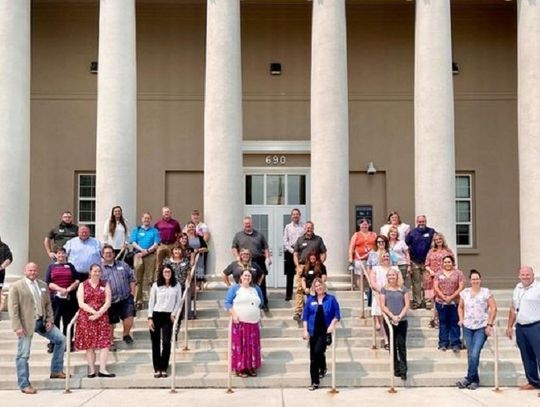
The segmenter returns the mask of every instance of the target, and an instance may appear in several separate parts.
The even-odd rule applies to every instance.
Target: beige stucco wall
[[[458,171],[473,171],[475,184],[475,248],[460,256],[462,269],[479,268],[494,285],[510,285],[519,262],[517,164],[515,11],[511,5],[485,6],[463,3],[453,7],[453,38],[454,60],[462,66],[460,75],[454,76],[456,132],[456,167]],[[202,208],[204,55],[205,51],[205,5],[167,4],[137,4],[138,113],[138,212],[148,209],[157,215],[162,204],[169,204],[179,219],[185,221],[194,207]],[[381,223],[389,210],[399,210],[406,223],[414,223],[414,137],[413,116],[414,4],[382,5],[353,3],[348,5],[349,109],[350,131],[350,204],[351,232],[355,204],[374,204],[375,223]],[[62,209],[75,207],[75,172],[95,169],[96,76],[89,73],[89,62],[97,59],[97,2],[69,3],[36,3],[32,10],[32,136],[30,257],[46,265],[42,244],[44,234],[57,220]],[[242,4],[242,53],[244,108],[244,140],[309,140],[309,112],[311,3],[277,4]],[[264,155],[251,154],[244,158],[245,166],[262,166]],[[310,162],[307,155],[290,156],[290,166],[304,166]],[[282,76],[270,76],[270,62],[281,62],[283,71]],[[373,178],[366,175],[365,170],[371,160],[379,171]]]

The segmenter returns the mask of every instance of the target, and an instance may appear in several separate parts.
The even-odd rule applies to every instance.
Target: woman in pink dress
[[[79,315],[75,337],[75,346],[77,350],[86,350],[88,366],[88,377],[92,378],[96,377],[95,363],[96,357],[95,350],[99,348],[99,362],[100,368],[97,374],[100,377],[115,377],[115,373],[109,373],[106,367],[109,349],[111,342],[111,334],[107,310],[109,309],[111,302],[111,290],[109,284],[100,279],[102,273],[101,266],[97,264],[93,264],[90,268],[89,275],[89,279],[78,286],[77,297],[79,305]]]
[[[424,294],[427,309],[431,309],[432,313],[432,317],[429,323],[429,327],[434,328],[436,327],[437,314],[433,303],[434,295],[435,295],[433,283],[434,277],[437,273],[443,269],[443,258],[447,256],[455,257],[451,249],[448,248],[444,235],[440,233],[435,233],[433,237],[431,248],[426,257],[425,266],[426,271],[424,274],[423,284]]]

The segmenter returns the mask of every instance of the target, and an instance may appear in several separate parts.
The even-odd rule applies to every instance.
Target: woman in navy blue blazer
[[[312,391],[318,389],[320,382],[320,378],[323,378],[327,372],[326,365],[325,353],[327,345],[327,339],[334,331],[336,323],[340,320],[340,310],[338,302],[334,296],[326,293],[326,284],[319,278],[315,278],[312,284],[312,293],[314,294],[309,296],[304,307],[303,318],[304,332],[303,336],[305,340],[309,340],[310,354],[310,367],[311,385],[308,389]]]

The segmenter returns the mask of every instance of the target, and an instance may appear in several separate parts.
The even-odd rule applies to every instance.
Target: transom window
[[[306,175],[288,174],[245,174],[245,201],[246,205],[306,205]]]

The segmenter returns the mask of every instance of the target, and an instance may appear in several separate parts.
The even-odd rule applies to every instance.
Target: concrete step
[[[89,379],[85,377],[76,376],[70,379],[70,388],[75,389],[154,388],[171,388],[171,378],[154,379],[150,374],[123,375],[119,374],[116,378],[108,379],[97,378]],[[232,377],[232,388],[280,388],[307,387],[309,383],[309,372],[261,374],[254,378],[244,378]],[[411,373],[405,382],[398,378],[394,380],[394,387],[453,387],[457,381],[463,377],[463,372],[457,373]],[[390,387],[390,379],[387,373],[382,372],[367,375],[362,372],[336,372],[336,387]],[[184,376],[176,375],[176,388],[226,388],[228,375],[224,373],[194,373]],[[62,389],[65,381],[48,379],[46,375],[33,375],[32,384],[38,389]],[[516,386],[524,380],[523,375],[518,374],[500,377],[500,386]],[[493,386],[493,376],[489,373],[482,373],[481,378],[482,386]],[[0,381],[0,389],[17,389],[16,380]],[[329,387],[331,383],[331,373],[321,380],[321,387]]]

